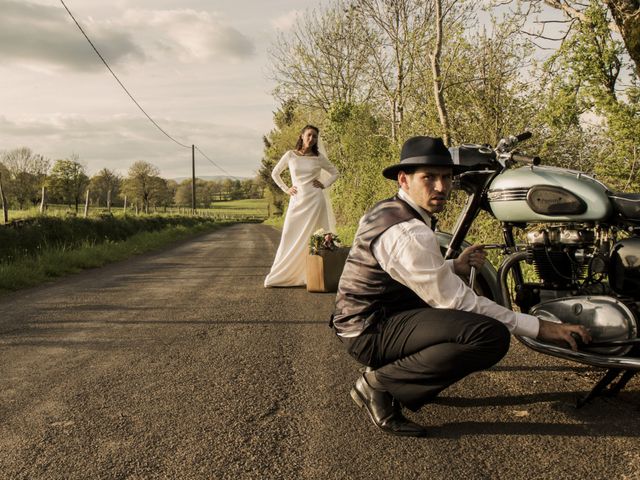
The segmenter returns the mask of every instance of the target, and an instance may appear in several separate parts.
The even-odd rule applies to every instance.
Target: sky
[[[279,31],[286,32],[300,13],[323,3],[316,0],[97,0],[63,0],[120,80],[142,107],[172,138],[187,146],[195,144],[209,159],[196,152],[196,176],[232,175],[239,177],[253,177],[259,168],[262,155],[262,136],[273,128],[272,117],[279,104],[272,96],[273,84],[268,75],[268,50]],[[191,149],[179,145],[159,131],[136,106],[103,64],[64,8],[60,0],[0,0],[0,152],[25,146],[53,161],[76,154],[90,176],[105,167],[125,175],[132,162],[143,160],[157,166],[163,178],[191,177]]]

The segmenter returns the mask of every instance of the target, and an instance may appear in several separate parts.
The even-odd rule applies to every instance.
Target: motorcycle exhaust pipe
[[[539,342],[538,340],[527,337],[515,335],[517,339],[526,346],[536,351],[561,358],[592,366],[606,368],[614,368],[632,370],[640,370],[640,358],[617,356],[608,356],[580,351],[574,351],[570,349],[556,345]],[[507,281],[508,275],[511,269],[517,264],[526,260],[528,255],[526,251],[520,251],[512,254],[507,257],[498,270],[498,277],[500,296],[499,300],[503,306],[511,310],[512,306]],[[640,343],[640,338],[623,340],[602,342],[597,344],[593,343],[589,347],[628,345]]]
[[[631,345],[636,345],[640,344],[640,338],[631,338],[633,339],[615,340],[606,341],[598,342],[591,342],[587,345],[591,348],[607,347],[611,347]],[[582,344],[581,337],[575,333],[570,334],[576,341],[579,347]]]

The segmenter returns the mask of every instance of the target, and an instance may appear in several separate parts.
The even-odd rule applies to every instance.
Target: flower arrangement
[[[337,234],[323,230],[324,229],[319,229],[311,235],[309,243],[309,248],[310,254],[314,255],[318,255],[320,250],[334,250],[342,245]]]

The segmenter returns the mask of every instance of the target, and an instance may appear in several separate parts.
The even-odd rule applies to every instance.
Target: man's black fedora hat
[[[400,156],[401,162],[384,169],[382,173],[388,179],[396,180],[398,172],[408,167],[435,166],[440,166],[451,167],[454,175],[465,171],[464,167],[454,164],[450,153],[444,144],[441,138],[436,138],[425,136],[416,136],[408,139],[403,145]]]

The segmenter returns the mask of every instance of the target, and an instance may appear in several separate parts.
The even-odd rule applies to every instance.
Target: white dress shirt
[[[454,271],[453,260],[444,260],[435,234],[430,227],[431,219],[427,212],[416,205],[407,193],[400,189],[398,196],[414,208],[424,219],[426,224],[415,218],[395,225],[388,229],[372,243],[372,252],[382,268],[395,280],[412,290],[423,300],[433,308],[452,309],[473,312],[493,318],[503,323],[513,334],[536,338],[539,330],[539,319],[534,316],[512,311],[484,297],[475,294]]]

